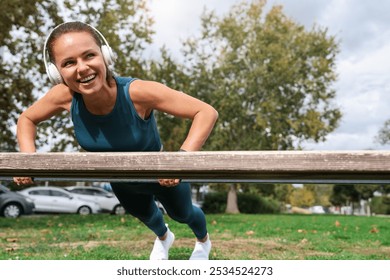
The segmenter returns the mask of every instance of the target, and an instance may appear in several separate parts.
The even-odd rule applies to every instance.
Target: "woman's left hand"
[[[181,181],[180,179],[160,179],[158,180],[161,186],[170,187],[174,187],[178,185]]]

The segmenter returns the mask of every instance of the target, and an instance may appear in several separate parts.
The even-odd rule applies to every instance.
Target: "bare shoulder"
[[[131,98],[133,102],[142,103],[146,102],[147,103],[156,99],[161,91],[168,90],[169,88],[162,84],[154,81],[136,80],[130,85],[129,92]]]
[[[25,117],[29,119],[36,124],[42,121],[46,120],[55,115],[63,111],[70,111],[70,107],[72,98],[72,93],[68,87],[64,85],[56,85],[47,92],[44,96],[34,103],[22,113],[21,117]]]
[[[69,111],[70,109],[71,104],[73,96],[73,92],[65,85],[64,84],[60,84],[53,87],[42,97],[42,101],[47,104],[48,103],[53,106],[58,108],[59,109],[63,109]]]

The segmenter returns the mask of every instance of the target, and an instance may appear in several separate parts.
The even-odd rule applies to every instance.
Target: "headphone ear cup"
[[[47,74],[51,82],[56,85],[57,84],[63,83],[63,81],[62,77],[59,72],[55,65],[52,63],[48,63],[47,70]]]
[[[110,66],[114,64],[114,62],[115,58],[111,48],[109,46],[105,45],[104,44],[101,48],[102,53],[103,57],[104,60],[107,66]]]

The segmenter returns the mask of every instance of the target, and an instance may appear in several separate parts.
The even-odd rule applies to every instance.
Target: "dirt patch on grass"
[[[354,247],[356,248],[351,248],[351,250],[350,251],[354,253],[366,255],[368,256],[373,255],[381,255],[385,257],[386,259],[390,259],[390,247],[372,247],[374,248],[366,247]]]
[[[282,244],[279,240],[253,239],[235,238],[237,239],[226,240],[212,239],[213,248],[210,258],[213,259],[250,260],[273,259],[304,259],[308,256],[313,256],[332,257],[334,253],[316,251],[306,248],[305,244]],[[123,249],[130,252],[138,252],[139,255],[148,254],[153,246],[153,240],[149,240],[109,241],[95,241],[60,243],[51,245],[58,247],[72,249],[82,246],[86,251],[102,245],[111,246]],[[194,245],[194,239],[190,238],[181,238],[176,240],[172,249],[173,254],[178,251],[183,250],[190,252]]]
[[[315,259],[337,259],[346,254],[350,258],[355,255],[359,258],[370,257],[376,259],[390,259],[390,246],[382,246],[378,243],[371,246],[345,246],[337,252],[331,252],[319,250],[308,240],[304,238],[294,243],[278,238],[271,239],[247,238],[235,238],[231,236],[228,237],[221,234],[218,239],[212,238],[212,242],[213,246],[210,258],[216,260],[292,260]],[[125,255],[129,254],[129,259],[147,259],[153,246],[154,238],[151,234],[146,235],[138,235],[125,240],[97,240],[54,243],[47,246],[54,248],[61,248],[67,255],[70,251],[81,249],[88,251],[103,246],[107,246],[117,249]],[[187,259],[192,251],[195,242],[195,238],[186,238],[178,237],[175,241],[170,253],[171,259]],[[20,243],[18,238],[7,238],[6,242],[0,243],[0,248],[8,252],[16,252],[31,246],[32,244]]]

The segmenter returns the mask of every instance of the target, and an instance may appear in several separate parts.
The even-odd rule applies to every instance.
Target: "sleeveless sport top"
[[[77,140],[81,147],[87,151],[94,152],[121,152],[144,151],[161,151],[161,142],[153,112],[151,114],[148,119],[144,120],[137,113],[129,95],[129,90],[130,84],[136,79],[125,77],[114,77],[117,84],[117,94],[115,106],[111,112],[106,115],[95,115],[89,112],[86,107],[81,94],[75,93],[72,100],[71,109],[71,117],[74,125],[75,135]]]

